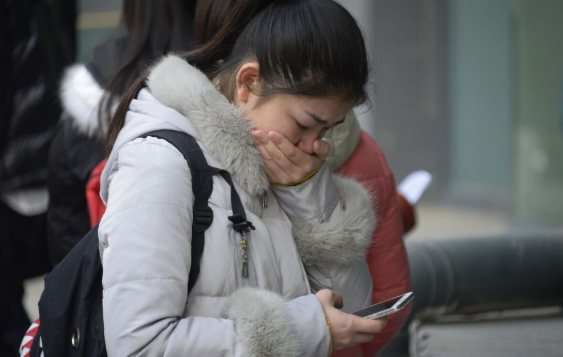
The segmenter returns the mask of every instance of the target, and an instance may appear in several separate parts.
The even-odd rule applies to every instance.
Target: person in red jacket
[[[331,146],[330,154],[327,160],[332,171],[347,177],[354,177],[373,193],[374,197],[372,201],[377,215],[377,226],[372,239],[373,244],[368,254],[368,262],[373,284],[373,303],[380,302],[412,290],[409,268],[402,236],[415,225],[413,206],[401,195],[397,193],[394,177],[379,146],[360,126],[356,117],[352,111],[347,117],[343,124],[329,131],[324,138]],[[196,8],[194,32],[197,46],[211,39],[220,27],[237,0],[198,0]],[[404,324],[410,311],[410,305],[400,312],[390,315],[386,328],[370,342],[356,347],[334,352],[332,356],[344,357],[375,356],[390,342]]]
[[[346,177],[354,177],[374,194],[373,204],[378,216],[377,226],[372,239],[373,244],[368,256],[368,262],[373,284],[373,295],[372,299],[374,303],[386,300],[412,290],[408,263],[403,240],[404,229],[402,215],[398,202],[395,181],[392,173],[379,146],[366,132],[360,129],[357,119],[354,115],[348,115],[345,122],[336,129],[329,132],[324,139],[331,144],[331,153],[327,159],[330,166],[334,171]],[[361,346],[341,351],[336,351],[332,356],[376,356],[392,339],[401,328],[407,318],[410,311],[410,306],[390,316],[386,328],[376,336],[374,340]]]

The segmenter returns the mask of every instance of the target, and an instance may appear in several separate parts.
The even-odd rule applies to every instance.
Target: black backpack
[[[95,225],[45,279],[45,287],[39,302],[40,326],[30,352],[30,356],[40,356],[42,351],[45,357],[64,356],[107,356],[105,345],[102,304],[102,275],[103,271],[99,252],[98,225]],[[231,199],[234,215],[228,218],[233,222],[234,230],[247,231],[255,228],[246,219],[245,211],[228,172],[209,166],[196,140],[186,133],[169,130],[162,130],[145,134],[141,137],[151,136],[166,140],[172,144],[182,153],[189,165],[192,177],[192,187],[195,199],[193,209],[191,267],[189,275],[188,294],[193,287],[199,274],[199,265],[204,246],[204,232],[212,223],[213,213],[207,204],[213,188],[212,176],[219,173],[231,186]]]

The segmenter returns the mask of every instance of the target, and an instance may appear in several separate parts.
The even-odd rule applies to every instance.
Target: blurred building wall
[[[518,0],[516,5],[518,24],[518,54],[519,62],[517,74],[518,86],[517,169],[516,173],[517,201],[517,209],[518,217],[521,221],[554,224],[563,224],[563,0],[544,0],[540,1]]]
[[[364,32],[371,58],[372,70],[371,83],[375,90],[371,97],[372,105],[370,112],[359,107],[361,125],[381,146],[398,182],[413,170],[424,169],[432,172],[438,184],[433,186],[432,190],[445,185],[448,173],[447,126],[444,114],[447,104],[444,98],[444,85],[445,51],[444,47],[445,21],[445,0],[341,0],[341,4],[347,8],[358,21]]]
[[[425,169],[431,172],[435,180],[425,200],[497,209],[520,220],[535,223],[563,223],[563,108],[563,40],[563,0],[337,0],[351,12],[364,32],[372,66],[371,89],[371,106],[358,108],[361,125],[381,146],[398,182],[413,170]],[[116,32],[121,6],[121,0],[81,0],[78,24],[78,60],[84,61],[88,59],[93,48]]]
[[[77,22],[77,43],[78,41],[77,59],[80,63],[88,60],[94,47],[106,40],[115,33],[120,20],[121,0],[79,0],[79,14]]]
[[[437,179],[429,198],[443,202],[497,209],[508,214],[523,224],[563,224],[563,72],[563,0],[350,0],[342,2],[358,20],[365,31],[374,66],[373,81],[376,87],[372,110],[361,117],[363,126],[380,144],[398,180],[419,167],[429,170]]]
[[[448,119],[450,123],[448,137],[450,154],[449,159],[450,173],[449,191],[461,197],[478,195],[487,197],[486,204],[494,200],[507,206],[512,194],[514,170],[514,136],[516,119],[514,113],[514,57],[512,0],[450,0],[448,6],[448,45],[449,68],[448,74],[449,108]]]

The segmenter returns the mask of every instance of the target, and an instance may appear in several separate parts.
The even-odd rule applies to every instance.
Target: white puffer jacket
[[[99,229],[100,248],[104,270],[103,280],[105,337],[109,356],[327,356],[330,338],[321,304],[312,293],[323,287],[343,293],[346,312],[370,304],[372,287],[364,255],[368,247],[375,223],[369,194],[355,181],[332,176],[326,166],[309,181],[295,187],[270,187],[260,157],[249,134],[252,125],[241,111],[228,102],[202,73],[178,57],[168,56],[156,65],[149,76],[148,85],[131,104],[126,120],[102,176],[101,196],[108,205]],[[231,213],[230,186],[219,175],[213,178],[214,187],[209,203],[214,213],[213,223],[205,233],[205,246],[200,265],[200,275],[188,298],[187,287],[191,256],[190,252],[193,198],[190,171],[182,155],[170,143],[153,137],[138,139],[146,132],[171,128],[194,136],[203,150],[209,165],[229,170],[250,220],[257,229],[247,236],[250,265],[249,278],[242,277],[240,239],[227,218]],[[263,195],[267,195],[267,205],[263,204]]]

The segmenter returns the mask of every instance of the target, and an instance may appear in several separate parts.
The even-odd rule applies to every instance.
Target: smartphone
[[[398,311],[405,307],[414,297],[414,292],[409,292],[388,300],[369,306],[358,311],[351,313],[354,315],[368,319],[377,319],[389,315]]]

